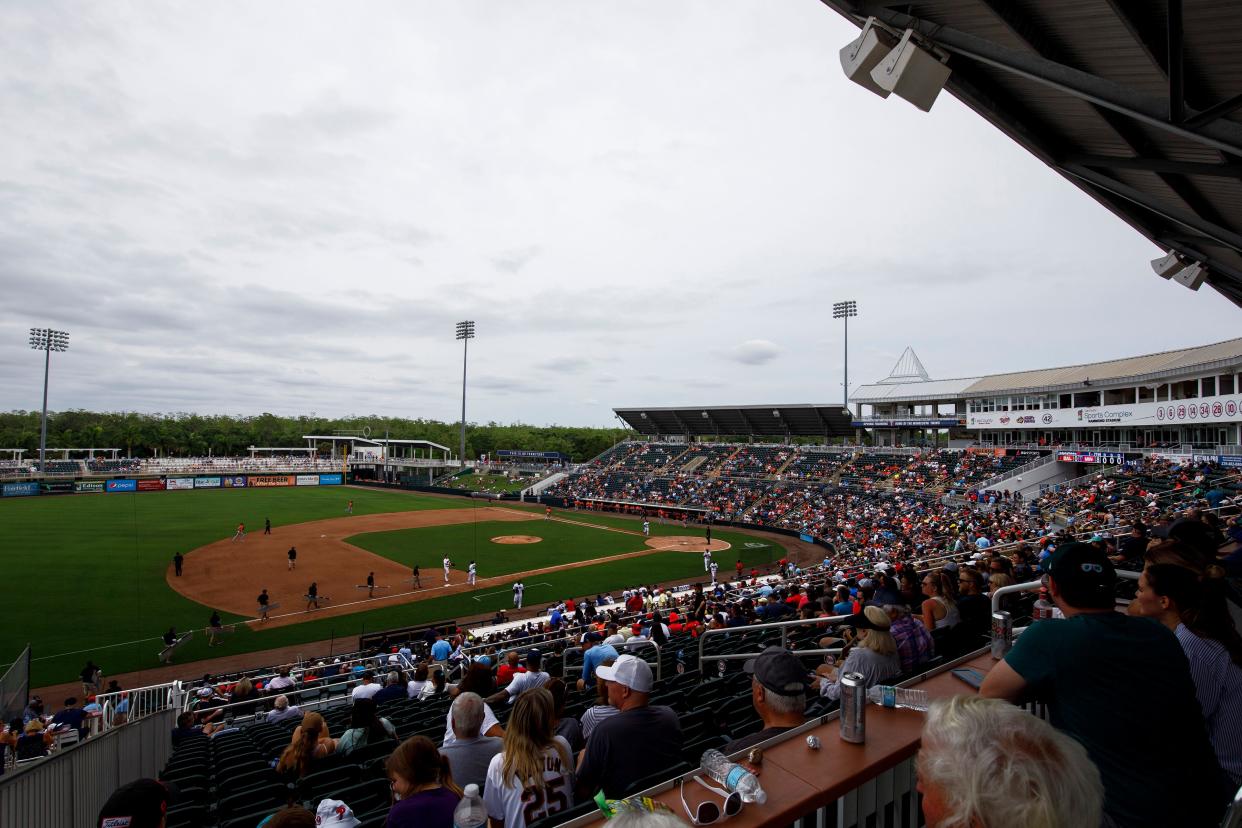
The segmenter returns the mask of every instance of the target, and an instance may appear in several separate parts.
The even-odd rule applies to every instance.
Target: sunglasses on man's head
[[[736,815],[741,810],[742,802],[740,793],[736,791],[728,792],[707,783],[700,776],[693,776],[694,781],[703,787],[725,799],[723,809],[714,801],[706,800],[697,805],[695,811],[691,812],[690,807],[686,800],[684,791],[685,785],[685,779],[681,779],[680,792],[681,802],[686,813],[690,818],[694,825],[699,826],[712,824]]]

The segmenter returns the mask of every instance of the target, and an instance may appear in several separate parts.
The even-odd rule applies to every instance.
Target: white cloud
[[[743,342],[733,347],[729,353],[731,360],[750,365],[762,365],[776,358],[781,352],[781,348],[770,341],[763,339],[751,339]]]
[[[26,327],[47,324],[72,332],[71,351],[53,358],[52,408],[344,414],[371,411],[454,420],[460,403],[461,346],[452,337],[455,321],[475,318],[479,337],[470,343],[471,419],[608,425],[612,405],[757,404],[839,400],[842,354],[831,302],[855,298],[861,315],[850,321],[851,380],[882,379],[905,344],[912,345],[935,378],[1139,354],[1236,336],[1238,310],[1210,290],[1191,293],[1151,276],[1152,245],[946,94],[929,114],[856,88],[825,60],[825,44],[845,44],[857,31],[821,3],[755,3],[748,0],[646,0],[608,5],[373,2],[357,8],[323,2],[106,4],[45,0],[0,6],[0,407],[31,409],[40,405],[42,363],[26,347]],[[1109,307],[1110,319],[1142,319],[1151,309],[1194,324],[1047,326],[1047,303],[1068,296],[1073,308]]]

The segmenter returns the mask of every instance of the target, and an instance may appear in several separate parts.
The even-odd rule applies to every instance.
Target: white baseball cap
[[[648,664],[639,657],[627,654],[619,657],[612,666],[600,666],[596,668],[596,675],[600,678],[623,685],[637,692],[647,693],[651,691],[653,684],[652,672]]]
[[[316,826],[339,826],[343,828],[355,828],[361,824],[354,814],[351,808],[341,800],[329,799],[324,799],[319,804],[316,810]]]

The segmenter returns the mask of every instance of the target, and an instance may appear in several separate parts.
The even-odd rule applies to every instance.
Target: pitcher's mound
[[[668,551],[695,551],[701,553],[709,548],[712,553],[726,551],[732,547],[730,543],[714,539],[709,545],[702,536],[661,536],[650,538],[645,541],[645,545],[651,548]]]
[[[507,535],[490,538],[491,542],[499,544],[531,544],[540,542],[542,538],[536,536],[524,535]]]

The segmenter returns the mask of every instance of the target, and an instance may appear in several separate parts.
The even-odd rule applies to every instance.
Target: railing
[[[102,715],[97,721],[99,730],[106,731],[126,722],[131,722],[171,708],[179,713],[187,709],[195,697],[193,691],[199,688],[188,686],[178,679],[171,682],[130,690],[98,694],[96,700],[101,707]],[[373,663],[376,673],[384,672],[389,652],[382,655],[370,654],[341,657],[341,663],[330,665],[339,668],[339,674],[348,674],[353,667],[360,664]],[[319,668],[298,660],[288,671],[296,681]],[[278,672],[268,672],[246,677],[253,681],[266,683],[276,676]],[[403,654],[397,653],[401,669],[408,669],[413,665]],[[306,688],[304,678],[297,689],[290,689],[291,694]],[[119,712],[123,712],[126,718],[120,722],[115,721]],[[270,693],[258,698],[273,698],[280,693]],[[256,699],[249,699],[235,704],[253,704]],[[118,711],[122,701],[126,700],[125,711]],[[226,705],[216,709],[228,709],[234,705]],[[238,679],[218,683],[237,683]]]
[[[8,827],[71,828],[96,824],[97,814],[114,790],[136,779],[156,776],[166,763],[171,753],[169,735],[175,724],[176,712],[170,708],[160,713],[58,751],[47,758],[30,763],[0,778],[0,825]]]
[[[1000,483],[1044,465],[1055,461],[1055,453],[1039,457],[1021,466],[1009,470],[999,475],[976,484],[973,488],[982,491],[992,487]]]
[[[698,668],[701,672],[705,656],[704,651],[706,639],[712,635],[747,634],[758,630],[779,629],[781,633],[781,647],[787,648],[788,635],[787,630],[791,627],[804,627],[810,625],[841,623],[852,616],[842,615],[807,619],[803,619],[755,624],[740,627],[704,630],[698,637]],[[757,657],[760,652],[744,654],[713,654],[707,657],[719,660],[747,659]],[[796,650],[797,655],[814,655],[835,654],[841,652],[839,647],[820,650]]]

